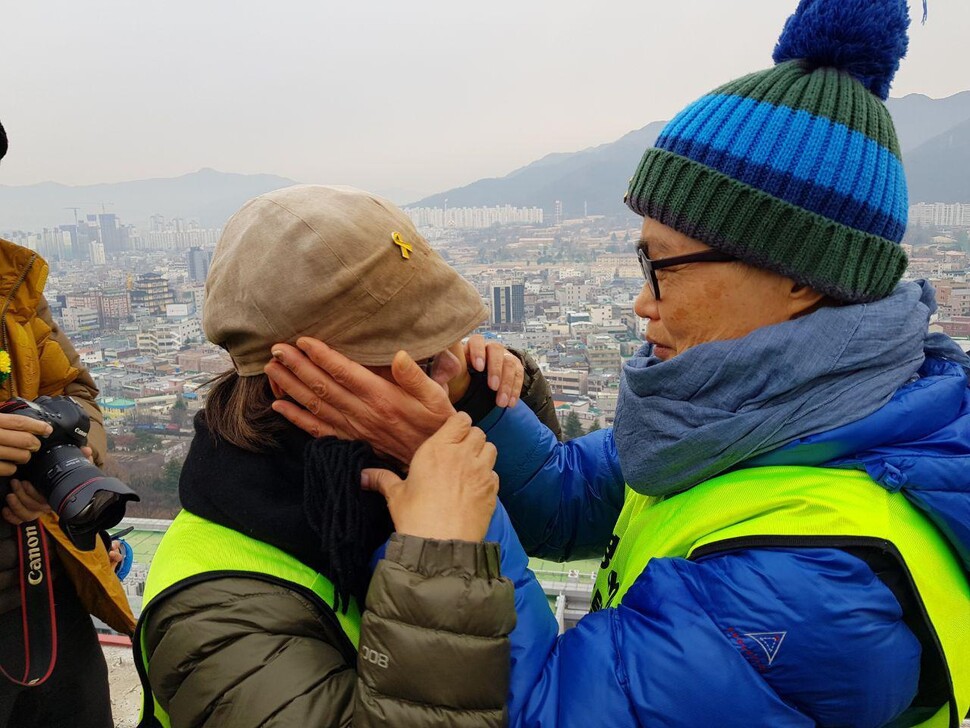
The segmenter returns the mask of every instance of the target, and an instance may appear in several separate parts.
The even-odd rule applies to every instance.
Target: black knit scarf
[[[255,454],[213,437],[201,415],[195,418],[196,433],[182,471],[179,488],[182,505],[192,513],[279,548],[332,580],[335,590],[335,609],[346,611],[353,597],[362,606],[370,576],[369,561],[376,549],[390,536],[393,528],[383,496],[360,490],[360,470],[369,467],[388,467],[366,443],[341,441],[331,438],[316,440],[292,426],[276,436],[275,447]]]

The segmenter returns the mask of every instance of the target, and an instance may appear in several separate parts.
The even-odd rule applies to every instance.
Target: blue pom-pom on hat
[[[831,67],[848,72],[882,100],[888,99],[891,83],[908,48],[909,8],[906,0],[801,0],[795,12],[788,20],[774,51],[773,58],[776,63],[798,60],[812,68]],[[924,21],[926,5],[924,0]]]

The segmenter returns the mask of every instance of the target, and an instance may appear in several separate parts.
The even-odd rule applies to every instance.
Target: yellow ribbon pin
[[[392,232],[392,240],[395,245],[399,246],[403,259],[410,259],[410,254],[413,250],[413,246],[403,239],[399,232]]]

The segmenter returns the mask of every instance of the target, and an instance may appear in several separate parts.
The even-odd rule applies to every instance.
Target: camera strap
[[[5,630],[0,651],[0,672],[9,680],[21,686],[38,686],[48,679],[55,666],[57,648],[57,632],[51,572],[50,551],[46,532],[37,520],[21,524],[16,528],[19,556],[19,569],[21,604],[20,614],[13,610],[7,614],[9,619],[20,619],[22,629]]]

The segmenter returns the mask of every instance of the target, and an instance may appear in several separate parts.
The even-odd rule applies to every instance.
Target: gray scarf
[[[927,335],[929,316],[936,310],[935,293],[929,283],[901,283],[890,297],[874,303],[824,308],[802,318],[759,329],[741,339],[705,343],[664,362],[653,356],[649,344],[625,365],[613,434],[626,483],[639,493],[656,496],[677,493],[728,470],[750,458],[776,449],[791,441],[857,421],[884,406],[901,386],[914,379],[924,360],[924,349],[946,351],[955,346],[947,337]]]

